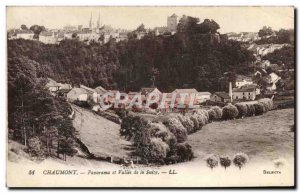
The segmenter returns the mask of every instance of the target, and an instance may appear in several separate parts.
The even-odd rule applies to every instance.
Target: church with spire
[[[96,25],[94,25],[93,16],[91,12],[91,14],[89,22],[89,29],[93,31],[95,31],[100,28],[102,24],[101,23],[100,17],[100,13],[99,11],[98,17],[96,23]]]

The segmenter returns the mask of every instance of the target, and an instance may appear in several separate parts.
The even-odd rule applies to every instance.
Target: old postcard
[[[7,121],[7,186],[11,188],[18,187],[132,187],[294,187],[295,171],[295,54],[294,7],[222,7],[154,6],[150,7],[92,6],[7,6],[7,94],[8,98]]]

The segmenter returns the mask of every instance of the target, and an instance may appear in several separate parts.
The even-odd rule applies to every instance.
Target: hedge
[[[164,126],[165,124],[167,128],[174,134],[176,138],[179,143],[184,142],[187,138],[187,129],[183,126],[179,120],[173,117],[170,118],[163,122]]]
[[[225,108],[224,106],[222,110],[223,114],[223,119],[227,120],[231,119],[235,119],[238,115],[239,114],[238,110],[234,105],[230,104],[226,105]]]
[[[218,106],[213,106],[215,107],[210,108],[215,111],[216,115],[216,119],[221,119],[223,114],[222,111],[222,109]]]
[[[242,118],[246,116],[247,116],[247,108],[246,104],[238,103],[236,104],[235,105],[238,111],[238,118]]]

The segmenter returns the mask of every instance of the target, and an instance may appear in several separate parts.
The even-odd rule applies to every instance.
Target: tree
[[[34,25],[30,27],[30,30],[34,32],[35,37],[38,38],[40,33],[43,31],[47,31],[46,30],[44,26]]]
[[[151,77],[152,87],[155,87],[155,82],[157,78],[159,75],[159,70],[156,68],[152,68],[151,73]]]
[[[230,166],[231,165],[231,161],[229,157],[227,156],[222,156],[224,157],[220,157],[220,165],[225,168],[226,171],[226,168]]]
[[[72,39],[77,39],[78,36],[76,32],[74,33],[72,33]]]
[[[27,26],[23,24],[21,26],[22,31],[23,30],[28,30]]]
[[[210,154],[212,155],[207,156],[205,159],[207,166],[211,168],[211,170],[214,170],[212,169],[218,166],[218,157],[216,155]]]
[[[264,37],[269,36],[272,35],[274,33],[271,27],[263,26],[263,28],[259,30],[258,35],[260,36],[258,37],[266,38]]]
[[[136,32],[146,32],[146,30],[144,24],[141,24],[141,25],[137,27]]]
[[[217,23],[213,20],[205,19],[204,22],[202,22],[199,26],[199,31],[202,33],[217,33],[217,30],[221,28],[220,27],[218,23]]]
[[[236,166],[241,170],[242,167],[247,163],[249,159],[247,155],[243,153],[238,153],[234,156],[233,161],[234,165]]]

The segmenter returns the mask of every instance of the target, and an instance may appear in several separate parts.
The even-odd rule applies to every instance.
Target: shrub
[[[245,117],[246,115],[247,117],[247,108],[246,104],[238,103],[236,105],[235,103],[236,109],[237,107],[239,114],[238,112],[238,117],[241,118]]]
[[[238,167],[240,169],[247,163],[249,159],[247,155],[243,153],[238,153],[234,156],[233,161],[234,165]]]
[[[150,153],[146,154],[146,158],[151,162],[160,162],[164,159],[165,159],[169,150],[170,150],[168,145],[159,138],[151,138],[150,141],[149,148],[149,152]]]
[[[255,114],[255,108],[253,104],[246,104],[247,108],[247,116],[254,116]]]
[[[255,115],[261,115],[265,112],[265,108],[263,104],[261,103],[257,103],[255,104],[254,105],[255,111]]]
[[[196,115],[198,122],[199,123],[198,130],[202,129],[202,128],[206,123],[206,119],[205,115],[196,113],[195,115]]]
[[[262,103],[265,107],[267,112],[268,111],[269,111],[273,109],[273,101],[271,99],[267,98],[262,98],[264,99],[259,99],[258,102]]]
[[[236,118],[237,117],[239,112],[238,113],[238,109],[234,106],[235,105],[229,104],[225,106],[225,108],[224,106],[222,110],[223,114],[223,119],[227,120]]]
[[[151,123],[150,126],[150,133],[151,137],[154,137],[162,139],[162,141],[163,141],[168,144],[171,152],[175,152],[176,150],[177,139],[176,138],[174,134],[170,132],[166,126],[164,124],[160,123]]]
[[[121,124],[121,127],[120,132],[121,136],[125,136],[127,140],[130,140],[141,133],[143,129],[149,127],[150,125],[150,121],[145,118],[138,115],[134,113],[130,112],[126,118],[124,118]]]
[[[223,114],[222,113],[222,109],[218,106],[213,106],[215,107],[210,108],[215,111],[216,115],[216,119],[221,119]]]
[[[187,143],[179,143],[178,145],[177,143],[176,149],[177,155],[179,160],[178,161],[182,162],[191,160],[194,156],[192,151],[192,147]]]
[[[193,122],[194,126],[193,132],[198,131],[196,130],[200,130],[198,118],[199,117],[195,114],[191,115],[189,117],[192,122]]]
[[[225,168],[226,171],[226,168],[230,166],[231,165],[231,161],[229,157],[227,156],[224,156],[220,157],[220,165]]]
[[[184,142],[187,138],[187,132],[186,128],[184,128],[180,121],[177,119],[173,117],[172,117],[168,119],[163,122],[164,126],[165,124],[166,126],[171,132],[172,133],[174,134],[176,138],[179,143]]]
[[[208,123],[209,119],[209,114],[207,110],[201,109],[199,109],[195,111],[195,113],[201,116],[201,121],[202,119],[203,125],[202,126]]]
[[[215,111],[213,109],[209,109],[208,112],[209,116],[209,120],[210,122],[217,119],[217,115]]]
[[[218,166],[218,157],[216,155],[210,154],[212,155],[208,155],[205,159],[207,166],[211,168],[212,169],[217,166]]]
[[[189,116],[185,116],[181,114],[177,114],[177,117],[182,124],[187,130],[188,133],[192,133],[194,130],[194,123],[190,118]]]

